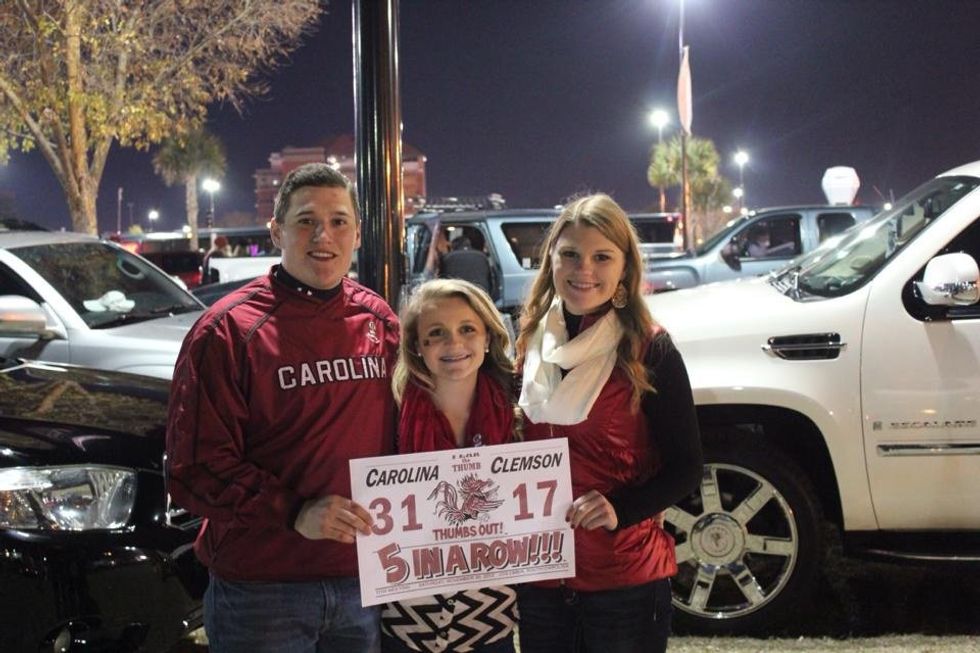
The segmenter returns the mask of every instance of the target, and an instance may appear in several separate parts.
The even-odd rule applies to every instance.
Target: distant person
[[[749,257],[756,258],[763,258],[769,256],[770,240],[769,230],[764,227],[754,227],[749,233],[746,252]]]
[[[479,287],[488,293],[492,293],[493,283],[491,266],[488,257],[482,250],[474,248],[470,238],[464,235],[456,238],[452,243],[452,249],[441,258],[439,276],[443,278],[456,278],[468,281]]]
[[[219,235],[214,238],[211,246],[204,256],[202,263],[202,277],[206,283],[215,282],[219,280],[218,270],[211,268],[210,262],[212,258],[226,258],[231,257],[232,251],[227,237],[223,235]]]
[[[398,362],[393,373],[393,393],[401,408],[398,436],[399,453],[414,453],[504,444],[513,441],[515,416],[512,389],[513,364],[508,356],[510,338],[491,299],[474,285],[458,279],[438,279],[421,284],[402,312],[402,331]],[[497,586],[421,597],[387,604],[382,611],[383,653],[428,653],[432,651],[483,653],[514,653],[513,631],[517,621],[515,590],[507,586]]]
[[[431,226],[435,236],[431,239],[427,256],[423,275],[426,280],[437,278],[443,256],[450,251],[450,245],[448,237],[444,228],[440,227],[437,220]]]
[[[346,177],[324,164],[306,164],[287,174],[276,197],[271,236],[283,259],[266,274],[220,300],[198,320],[187,335],[176,364],[169,407],[166,478],[175,503],[205,519],[194,549],[211,574],[203,605],[205,627],[212,653],[263,653],[332,651],[378,653],[380,645],[380,607],[361,607],[355,537],[370,533],[372,515],[350,498],[350,459],[389,454],[393,448],[395,419],[390,373],[397,359],[398,319],[380,296],[346,277],[360,234],[355,190]]]

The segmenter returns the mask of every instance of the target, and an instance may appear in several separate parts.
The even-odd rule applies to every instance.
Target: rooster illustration
[[[459,524],[467,520],[475,520],[503,504],[504,500],[495,498],[498,488],[491,479],[482,480],[471,474],[464,477],[458,482],[459,492],[453,485],[446,481],[440,481],[427,498],[431,500],[441,494],[441,499],[436,504],[437,514],[446,518],[450,524]]]

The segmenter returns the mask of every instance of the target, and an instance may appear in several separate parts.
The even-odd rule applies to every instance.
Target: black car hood
[[[32,362],[5,362],[0,368],[0,468],[13,466],[93,463],[159,470],[163,451],[169,382],[148,377],[76,367]]]

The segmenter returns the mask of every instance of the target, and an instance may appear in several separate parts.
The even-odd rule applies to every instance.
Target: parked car
[[[678,213],[629,213],[628,217],[636,230],[639,241],[641,255],[646,266],[655,260],[682,253],[682,247],[677,237],[677,231],[682,216]]]
[[[207,306],[210,306],[229,293],[253,281],[256,277],[250,278],[243,278],[225,282],[206,284],[193,289],[191,291],[197,299]]]
[[[434,228],[442,228],[451,242],[462,236],[468,237],[474,247],[488,255],[494,283],[490,293],[502,313],[516,315],[522,306],[526,292],[540,265],[540,249],[548,230],[560,212],[556,209],[505,210],[469,210],[419,213],[408,220],[406,227],[406,265],[409,290],[421,283],[426,277],[426,264]],[[677,253],[674,236],[680,215],[675,213],[631,213],[629,217],[637,231],[644,260],[648,260]]]
[[[199,252],[185,251],[166,251],[162,252],[146,252],[141,255],[158,267],[179,280],[187,289],[194,289],[202,284],[202,266],[203,254]]]
[[[410,290],[426,279],[426,263],[435,228],[443,229],[451,241],[464,236],[470,239],[473,248],[484,252],[489,258],[493,280],[490,294],[501,313],[516,313],[522,305],[526,291],[540,264],[539,250],[547,231],[560,212],[553,209],[515,210],[488,210],[417,214],[406,221],[406,276]]]
[[[18,232],[0,232],[0,355],[10,358],[23,358],[75,364],[170,378],[182,340],[205,307],[174,280],[147,261],[113,243],[71,232]]]
[[[221,227],[201,229],[199,233],[200,245],[205,253],[210,247],[213,239],[223,235],[228,240],[228,254],[222,257],[209,257],[209,266],[210,278],[203,281],[205,283],[219,283],[252,278],[267,273],[271,266],[280,262],[282,253],[272,242],[269,227],[262,225],[243,227]]]
[[[759,210],[732,220],[721,230],[690,252],[664,258],[648,260],[644,280],[647,293],[688,288],[701,284],[767,273],[784,265],[795,257],[812,251],[823,242],[856,224],[868,220],[877,212],[872,206],[792,206]]]
[[[160,379],[83,368],[0,359],[0,588],[0,651],[11,653],[46,651],[167,651],[189,631],[201,626],[201,602],[208,573],[196,560],[191,548],[200,520],[181,511],[168,508],[162,468],[169,383]]]
[[[924,561],[980,562],[980,275],[980,161],[940,175],[896,202],[895,207],[850,230],[834,246],[823,246],[767,277],[743,279],[648,297],[651,313],[672,335],[689,369],[707,461],[700,490],[668,511],[665,518],[676,539],[679,573],[672,581],[677,626],[705,633],[740,632],[771,634],[806,601],[827,546],[825,520],[841,531],[845,553]],[[732,240],[726,233],[715,244]]]

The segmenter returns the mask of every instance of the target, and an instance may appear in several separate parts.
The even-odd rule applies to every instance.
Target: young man
[[[213,652],[348,651],[379,651],[378,608],[361,608],[354,541],[357,533],[369,534],[371,514],[349,499],[349,459],[389,453],[393,442],[393,406],[389,378],[397,354],[398,324],[394,314],[381,297],[346,277],[360,234],[355,190],[345,177],[322,163],[300,166],[286,177],[276,198],[271,237],[282,252],[282,264],[212,306],[189,332],[177,361],[172,390],[167,436],[167,486],[176,504],[206,518],[194,549],[210,570],[211,580],[204,601],[205,626]]]

